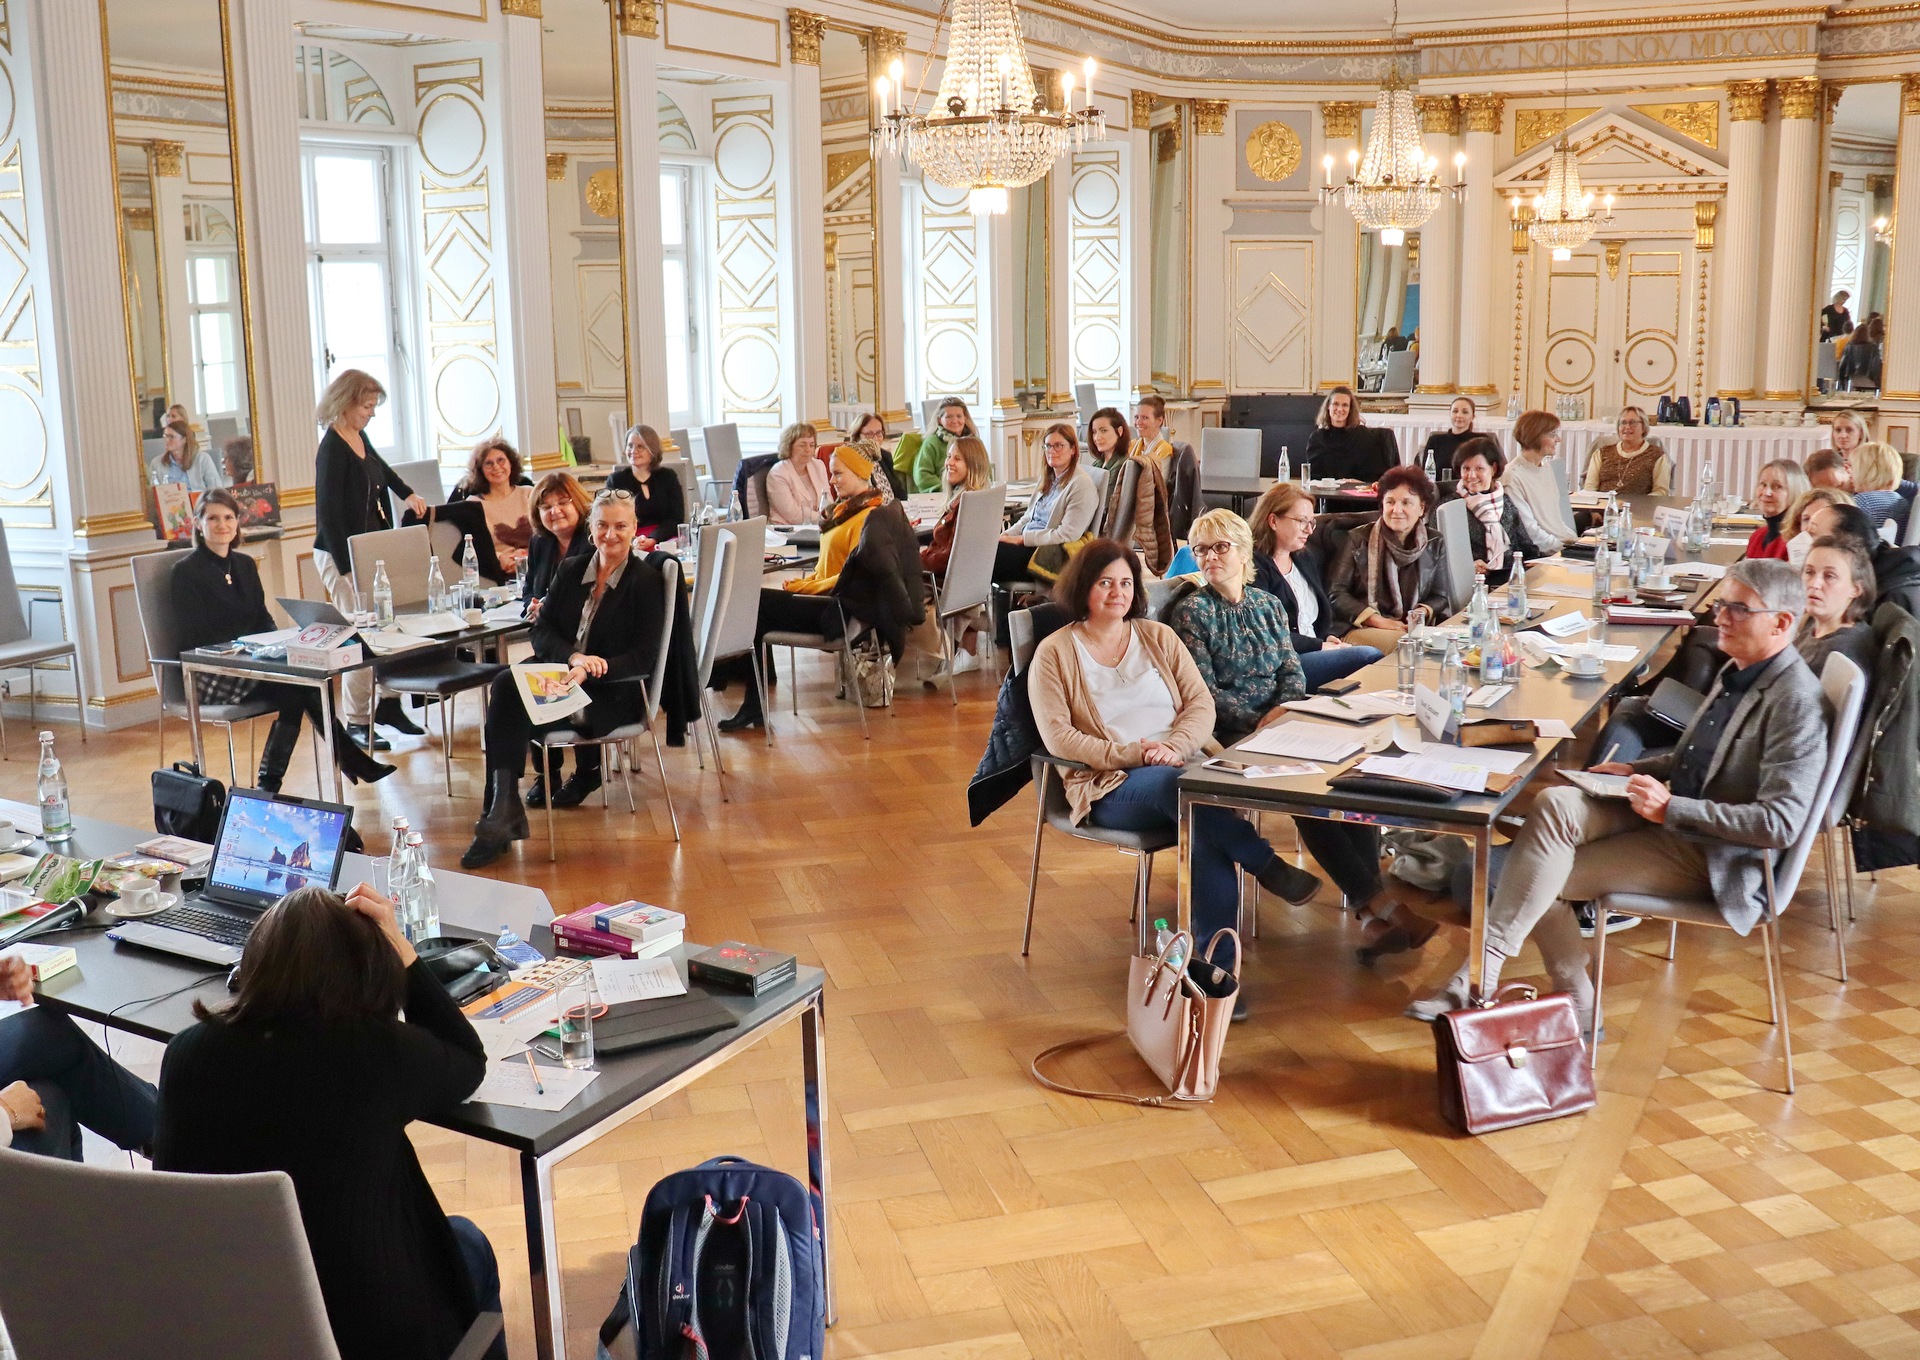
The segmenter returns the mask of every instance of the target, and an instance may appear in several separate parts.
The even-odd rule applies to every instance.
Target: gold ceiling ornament
[[[817,66],[821,63],[821,48],[826,23],[825,16],[791,7],[787,13],[790,59],[792,63]]]
[[[875,26],[869,33],[869,46],[872,53],[873,70],[885,71],[894,60],[905,60],[907,37],[904,31]]]
[[[1362,105],[1357,101],[1331,101],[1320,103],[1324,136],[1329,139],[1353,139],[1359,136]]]
[[[546,167],[547,179],[552,182],[563,181],[566,177],[569,155],[565,152],[547,152],[546,157]]]
[[[613,0],[617,13],[619,29],[623,36],[647,38],[657,38],[659,34],[659,9],[658,0]]]
[[[1273,183],[1283,182],[1297,171],[1301,162],[1303,149],[1297,133],[1287,124],[1278,120],[1263,122],[1252,131],[1245,145],[1245,154],[1248,166],[1262,180]]]
[[[499,0],[499,9],[502,16],[531,18],[537,20],[543,17],[541,0]]]
[[[1604,258],[1610,281],[1617,278],[1623,251],[1623,242],[1618,240],[1609,240],[1604,242]]]
[[[1715,198],[1697,201],[1694,206],[1695,234],[1696,249],[1705,252],[1711,252],[1715,244],[1715,232],[1719,203]]]
[[[1131,118],[1131,128],[1138,130],[1150,129],[1155,96],[1149,91],[1135,90],[1130,92]]]
[[[1559,136],[1567,127],[1598,111],[1597,107],[1577,108],[1523,108],[1515,111],[1514,154],[1518,156],[1538,145]]]
[[[1732,121],[1764,121],[1770,81],[1765,79],[1750,79],[1725,82],[1729,101],[1729,116]]]
[[[184,172],[184,144],[177,141],[155,140],[148,143],[149,161],[152,174],[158,178],[180,178]]]
[[[1223,136],[1228,104],[1227,100],[1194,100],[1193,104],[1196,136]]]
[[[1466,131],[1497,134],[1501,132],[1506,96],[1501,94],[1467,94],[1460,97],[1465,112]]]
[[[1183,148],[1184,134],[1184,115],[1177,104],[1171,120],[1155,130],[1155,155],[1157,164],[1166,164],[1175,159]]]
[[[585,187],[585,195],[588,207],[595,215],[608,220],[618,220],[620,216],[619,189],[619,178],[617,169],[609,167],[597,171],[589,177]]]
[[[1846,87],[1845,82],[1830,80],[1826,82],[1823,112],[1825,125],[1830,126],[1834,123],[1840,102]]]
[[[1629,106],[1634,110],[1694,141],[1710,148],[1717,148],[1719,138],[1720,104],[1716,100]]]
[[[1782,119],[1810,120],[1819,116],[1823,81],[1818,77],[1804,77],[1779,80],[1780,110]]]
[[[1452,95],[1418,95],[1415,100],[1420,117],[1422,133],[1437,135],[1456,135],[1459,131],[1459,107]]]
[[[1920,115],[1920,73],[1907,73],[1902,76],[1902,113],[1906,116]]]

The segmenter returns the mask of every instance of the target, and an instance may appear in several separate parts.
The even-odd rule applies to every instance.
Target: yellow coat
[[[797,593],[819,595],[832,593],[844,564],[859,541],[864,521],[870,511],[871,507],[858,512],[847,520],[822,534],[819,559],[812,573],[785,583],[784,589]]]

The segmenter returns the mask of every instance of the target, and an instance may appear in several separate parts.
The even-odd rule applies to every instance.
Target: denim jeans
[[[1236,866],[1257,874],[1275,862],[1275,852],[1246,819],[1227,808],[1205,805],[1194,808],[1194,838],[1190,850],[1192,923],[1196,956],[1203,956],[1215,931],[1236,926],[1239,894]],[[1115,830],[1156,831],[1178,824],[1178,782],[1185,771],[1180,767],[1144,766],[1127,771],[1125,782],[1093,803],[1088,820],[1094,826]],[[1222,967],[1233,968],[1233,950],[1224,942],[1213,960]]]
[[[462,1216],[450,1215],[448,1221],[452,1229],[468,1275],[476,1306],[481,1313],[501,1313],[501,1289],[496,1257],[489,1241],[482,1230],[470,1220]],[[504,1330],[485,1354],[486,1360],[507,1360]]]
[[[1349,909],[1357,909],[1381,890],[1380,870],[1381,838],[1378,828],[1370,825],[1307,817],[1295,817],[1295,827],[1302,843],[1345,895]]]
[[[1310,691],[1330,682],[1340,680],[1381,659],[1384,653],[1377,648],[1360,645],[1349,645],[1336,648],[1323,648],[1317,651],[1303,653],[1298,656],[1307,686]]]
[[[155,1088],[119,1065],[81,1031],[67,1014],[37,1005],[0,1020],[0,1088],[24,1080],[41,1096],[47,1116],[44,1130],[15,1131],[14,1145],[18,1150],[79,1160],[81,1145],[79,1130],[82,1125],[126,1150],[150,1147],[154,1134]]]

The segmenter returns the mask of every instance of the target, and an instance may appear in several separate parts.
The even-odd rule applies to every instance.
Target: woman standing
[[[1077,437],[1071,424],[1057,423],[1047,428],[1044,444],[1045,466],[1028,513],[1007,533],[1001,535],[993,576],[996,583],[1029,579],[1035,548],[1070,545],[1089,533],[1099,509],[1098,494],[1088,473],[1081,466]]]
[[[831,496],[828,472],[818,457],[818,432],[812,424],[800,422],[788,426],[780,435],[778,447],[779,460],[769,473],[766,486],[769,518],[774,524],[809,525],[816,522],[824,503]]]
[[[168,421],[163,430],[164,452],[153,468],[153,480],[156,485],[183,484],[192,492],[202,492],[228,485],[209,452],[198,448],[196,437],[190,425],[183,418]]]
[[[1116,409],[1104,408],[1096,412],[1089,425],[1089,439],[1098,465],[1105,469],[1105,506],[1100,521],[1106,536],[1113,537],[1124,513],[1119,499],[1124,488],[1124,471],[1129,460],[1138,466],[1130,531],[1125,541],[1139,553],[1148,571],[1157,576],[1164,574],[1174,554],[1175,545],[1170,523],[1169,493],[1160,463],[1144,454],[1131,454],[1126,420]]]
[[[1347,641],[1390,650],[1407,631],[1409,614],[1422,606],[1431,620],[1446,617],[1451,611],[1442,576],[1443,541],[1437,533],[1429,533],[1426,521],[1438,493],[1420,468],[1402,465],[1390,470],[1380,481],[1381,512],[1377,520],[1350,531],[1334,558],[1328,582],[1336,614],[1347,626]]]
[[[1461,444],[1454,453],[1453,469],[1457,478],[1452,493],[1465,501],[1468,511],[1468,533],[1477,572],[1485,573],[1490,587],[1506,584],[1511,572],[1511,555],[1517,551],[1525,561],[1551,556],[1558,548],[1542,541],[1545,537],[1521,502],[1505,495],[1499,481],[1507,463],[1495,439],[1478,435]]]
[[[674,537],[687,515],[684,490],[675,472],[662,468],[664,450],[657,432],[650,425],[636,424],[628,429],[625,451],[626,462],[609,473],[605,489],[627,491],[633,500],[643,550],[650,550],[654,542]]]
[[[169,588],[182,652],[217,645],[248,634],[273,631],[276,626],[268,610],[257,566],[252,557],[237,550],[242,512],[231,491],[216,489],[205,493],[198,510],[200,544],[176,564]],[[303,714],[320,731],[324,721],[320,692],[310,686],[203,675],[195,677],[199,702],[235,703],[251,697],[275,700],[281,705],[262,750],[256,786],[277,794],[298,741]],[[393,773],[396,767],[376,761],[355,743],[337,717],[328,736],[342,773],[351,783],[376,782]]]
[[[1312,499],[1296,483],[1282,482],[1267,490],[1255,505],[1252,526],[1254,586],[1275,596],[1287,621],[1291,645],[1298,656],[1309,690],[1343,678],[1380,659],[1383,653],[1375,647],[1349,644],[1336,634],[1340,624],[1316,563],[1307,549],[1316,521]]]
[[[1507,465],[1501,479],[1506,492],[1523,503],[1540,529],[1554,541],[1554,549],[1579,537],[1579,532],[1568,520],[1563,508],[1564,500],[1559,483],[1547,462],[1557,456],[1561,440],[1561,422],[1555,414],[1541,410],[1524,411],[1515,424],[1513,434],[1521,453]]]
[[[1475,436],[1474,424],[1478,409],[1470,396],[1456,396],[1449,405],[1449,426],[1447,430],[1434,432],[1428,436],[1423,447],[1421,461],[1424,468],[1425,460],[1430,457],[1436,470],[1454,467],[1454,455],[1462,443]]]
[[[1644,411],[1635,405],[1621,408],[1616,420],[1617,438],[1601,442],[1590,452],[1582,483],[1584,490],[1632,495],[1671,495],[1672,460],[1659,439],[1649,437],[1647,420]]]
[[[511,576],[525,558],[533,535],[532,484],[523,472],[520,457],[511,444],[496,436],[475,446],[465,474],[448,500],[475,500],[482,508],[500,571]]]
[[[950,397],[941,404],[936,419],[936,426],[922,441],[915,458],[911,489],[914,493],[929,494],[940,490],[942,473],[948,448],[959,437],[980,438],[966,403],[962,399]]]
[[[375,378],[361,370],[347,368],[328,386],[316,409],[316,422],[326,427],[318,449],[315,468],[315,568],[335,608],[350,617],[360,603],[353,579],[350,541],[355,535],[393,528],[388,502],[389,492],[400,497],[415,514],[425,517],[427,503],[390,469],[364,434],[386,392]],[[355,739],[375,750],[388,749],[388,743],[373,732],[373,721],[408,735],[420,735],[424,730],[407,718],[396,695],[382,701],[377,713],[369,714],[373,680],[371,668],[348,671],[342,682],[347,723]]]
[[[1782,531],[1786,514],[1795,500],[1810,488],[1807,475],[1799,463],[1791,459],[1779,459],[1764,464],[1759,472],[1752,503],[1765,522],[1750,535],[1744,557],[1787,560],[1787,536]]]
[[[1375,484],[1398,460],[1391,433],[1365,427],[1357,398],[1350,386],[1335,386],[1322,404],[1301,465],[1311,464],[1316,478],[1333,478]]]

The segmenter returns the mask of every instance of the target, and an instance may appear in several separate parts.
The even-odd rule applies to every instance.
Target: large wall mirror
[[[621,226],[622,192],[611,7],[604,0],[544,0],[542,11],[542,67],[545,91],[552,314],[555,347],[558,419],[578,455],[606,463],[616,458],[630,407],[625,336],[625,281]]]
[[[253,402],[244,260],[222,36],[222,0],[107,0],[104,6],[111,81],[111,104],[131,384],[143,484],[182,480],[195,489],[227,480],[224,452],[235,440],[251,440]]]
[[[1890,219],[1899,128],[1901,86],[1896,82],[1850,84],[1842,88],[1827,131],[1827,167],[1815,315],[1809,321],[1814,333],[1812,387],[1816,395],[1878,390],[1889,318],[1887,312],[1891,249]]]
[[[1187,288],[1190,262],[1187,181],[1189,150],[1187,144],[1187,105],[1176,102],[1156,108],[1151,117],[1152,163],[1151,167],[1150,238],[1152,255],[1150,305],[1152,383],[1168,392],[1185,392],[1190,327],[1187,314]]]
[[[828,27],[821,42],[821,90],[825,199],[820,225],[825,234],[828,318],[828,400],[836,427],[846,428],[855,409],[877,409],[877,329],[873,167],[869,149],[869,59],[866,35]]]

